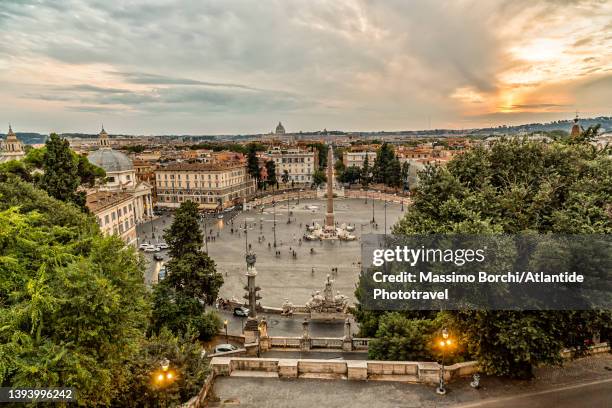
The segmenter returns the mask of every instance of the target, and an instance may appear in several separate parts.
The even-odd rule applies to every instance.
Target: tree
[[[313,181],[313,185],[316,187],[320,187],[319,186],[327,181],[327,178],[324,171],[323,171],[319,169],[314,171],[312,177]]]
[[[327,163],[328,148],[329,148],[326,144],[318,142],[314,143],[311,143],[306,146],[317,150],[318,154],[318,167],[319,169],[323,169],[326,167]]]
[[[283,173],[281,177],[281,181],[286,185],[289,181],[290,178],[288,170],[284,169],[286,170],[283,170]]]
[[[199,215],[197,205],[191,201],[184,201],[180,206],[175,213],[174,219],[170,227],[163,236],[169,247],[169,251],[171,258],[180,259],[183,255],[199,251],[203,243],[202,233],[199,223]]]
[[[366,153],[361,171],[361,177],[362,187],[367,188],[369,184],[371,177],[371,172],[369,162],[369,157]]]
[[[361,177],[361,171],[358,167],[354,166],[348,166],[350,167],[346,168],[342,174],[341,181],[346,183],[353,184],[357,182]]]
[[[410,164],[407,160],[402,164],[401,169],[401,179],[403,183],[405,189],[409,188],[408,182],[409,183]]]
[[[137,406],[147,408],[154,408],[160,406],[160,401],[164,401],[166,406],[178,406],[198,394],[210,370],[206,359],[202,354],[201,347],[193,333],[177,336],[173,335],[168,329],[162,329],[159,334],[142,340],[138,352],[126,363],[132,375],[117,397],[113,402],[112,406],[119,407],[132,407]],[[160,363],[164,358],[169,360],[169,371],[176,373],[175,380],[167,386],[161,387],[154,377],[160,373]]]
[[[75,161],[67,140],[60,138],[57,134],[52,133],[46,143],[46,151],[44,156],[43,167],[44,173],[41,180],[41,187],[53,197],[59,200],[74,203],[85,209],[85,196],[83,192],[76,192],[81,181],[78,174],[78,163]]]
[[[182,203],[176,213],[172,224],[164,237],[169,246],[169,252],[172,259],[165,264],[168,271],[167,277],[155,287],[153,297],[154,309],[152,319],[152,328],[155,333],[166,327],[179,336],[193,329],[201,340],[208,340],[219,330],[219,320],[214,313],[205,314],[206,305],[212,305],[215,301],[223,281],[221,274],[217,272],[214,261],[205,253],[201,249],[203,241],[198,221],[199,217],[196,204],[188,201]]]
[[[111,405],[132,375],[124,362],[133,358],[145,333],[149,312],[149,305],[143,281],[144,264],[134,249],[125,247],[118,237],[102,237],[93,218],[81,212],[71,204],[61,202],[17,178],[8,181],[0,183],[0,191],[14,193],[7,203],[3,193],[0,199],[3,209],[0,213],[0,256],[3,260],[0,278],[0,383],[14,387],[73,387],[79,390],[77,397],[80,405]],[[11,206],[14,201],[26,203],[20,208]]]
[[[265,164],[266,168],[268,185],[275,186],[277,183],[276,166],[274,160],[267,160]]]
[[[612,232],[612,219],[610,211],[610,192],[612,188],[612,159],[587,143],[544,143],[518,139],[497,141],[490,149],[476,148],[454,158],[446,167],[428,166],[420,175],[420,183],[413,196],[413,202],[402,219],[393,227],[394,234],[515,234],[525,232],[573,234],[608,234]],[[443,318],[455,333],[461,333],[460,341],[465,344],[467,355],[478,359],[485,373],[529,378],[535,365],[559,362],[561,348],[574,345],[598,332],[610,336],[612,316],[610,311],[479,311],[463,310],[436,313],[429,318]],[[358,304],[358,318],[368,332],[361,335],[376,334],[387,313],[363,311]],[[405,312],[405,317],[414,318],[411,312]]]
[[[254,143],[250,143],[247,147],[248,151],[247,152],[247,170],[249,175],[256,180],[259,185],[259,183],[261,178],[259,166],[259,161],[257,157],[257,147]]]

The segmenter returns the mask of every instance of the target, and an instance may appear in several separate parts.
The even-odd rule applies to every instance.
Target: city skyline
[[[356,1],[328,2],[222,2],[135,1],[123,6],[97,1],[9,1],[0,4],[0,96],[5,102],[0,119],[23,131],[95,132],[102,122],[119,134],[211,134],[268,133],[280,119],[289,132],[327,128],[364,131],[442,128],[455,129],[571,119],[578,110],[582,116],[609,116],[612,111],[608,96],[612,91],[612,68],[611,3],[602,1],[526,2],[386,2],[378,4]]]

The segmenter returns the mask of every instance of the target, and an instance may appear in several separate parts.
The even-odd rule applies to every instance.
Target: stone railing
[[[276,373],[279,378],[320,378],[358,380],[393,381],[434,384],[439,380],[441,365],[434,362],[376,361],[366,360],[333,360],[258,358],[236,357],[214,357],[211,361],[211,365],[214,375],[227,376],[235,375],[248,376],[250,372],[257,372]],[[445,378],[450,381],[460,377],[472,375],[477,372],[478,366],[475,361],[445,366]]]
[[[312,338],[310,347],[313,348],[339,349],[342,349],[343,343],[343,338],[330,338],[324,337],[326,338]]]
[[[368,338],[353,338],[352,341],[352,346],[353,350],[363,350],[367,351],[369,346],[369,342],[371,340]]]
[[[271,347],[276,348],[300,348],[300,337],[278,337],[270,337],[270,343]]]

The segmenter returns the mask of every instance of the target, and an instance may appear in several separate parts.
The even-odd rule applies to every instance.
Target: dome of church
[[[117,172],[133,170],[133,164],[130,158],[124,154],[115,150],[107,148],[103,148],[89,154],[88,158],[91,163],[102,168],[107,172]]]
[[[281,122],[280,121],[276,128],[275,133],[278,134],[285,134],[285,129]]]

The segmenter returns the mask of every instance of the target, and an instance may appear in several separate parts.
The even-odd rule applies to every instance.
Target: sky
[[[288,132],[319,130],[379,131],[449,128],[457,129],[571,119],[577,110],[582,117],[612,116],[612,1],[462,0],[363,0],[260,0],[254,1],[210,0],[0,0],[0,123],[12,123],[14,131],[98,133],[103,122],[108,133],[149,134],[248,134],[271,132],[280,120]]]

